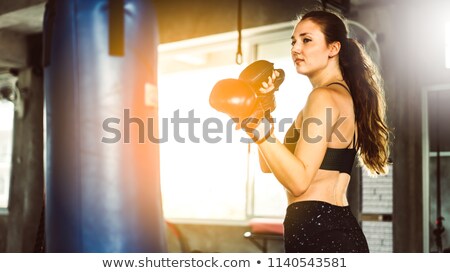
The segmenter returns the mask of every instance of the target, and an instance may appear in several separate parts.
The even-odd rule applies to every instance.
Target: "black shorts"
[[[369,252],[367,241],[356,219],[352,214],[349,206],[343,207],[320,201],[301,201],[290,204],[287,208],[286,215],[284,222],[284,235],[285,251],[291,253],[342,253]]]

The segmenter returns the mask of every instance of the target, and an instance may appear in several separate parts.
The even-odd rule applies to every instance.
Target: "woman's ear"
[[[331,58],[335,56],[339,53],[341,46],[340,42],[338,41],[334,41],[336,42],[333,42],[328,46],[330,51],[329,54],[329,58]]]

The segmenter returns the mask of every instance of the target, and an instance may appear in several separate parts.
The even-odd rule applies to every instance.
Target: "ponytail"
[[[356,40],[349,38],[341,46],[342,51],[339,55],[340,67],[345,81],[349,86],[354,104],[354,109],[357,126],[357,133],[358,137],[356,147],[359,152],[361,162],[371,173],[382,174],[387,173],[387,168],[389,150],[388,145],[389,130],[386,124],[384,92],[382,85],[382,80],[377,67],[372,61],[360,44]]]

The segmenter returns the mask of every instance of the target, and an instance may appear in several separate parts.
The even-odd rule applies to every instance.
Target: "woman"
[[[388,153],[388,129],[385,123],[385,107],[380,77],[377,70],[358,43],[352,39],[348,39],[345,25],[341,19],[333,13],[322,11],[311,11],[300,18],[293,31],[291,55],[297,72],[308,77],[313,87],[305,106],[300,112],[286,135],[284,144],[277,140],[271,135],[271,141],[257,141],[260,155],[260,164],[263,172],[272,172],[287,191],[288,203],[284,224],[285,252],[369,252],[365,236],[349,208],[346,193],[355,156],[357,153],[361,162],[370,172],[378,174],[386,172]],[[260,91],[269,93],[273,88],[272,82],[276,79],[275,72]],[[255,127],[259,136],[265,136],[264,122]]]

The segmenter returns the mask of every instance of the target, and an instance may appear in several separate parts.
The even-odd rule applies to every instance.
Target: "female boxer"
[[[305,105],[287,133],[283,144],[272,134],[267,135],[263,123],[259,123],[255,130],[260,137],[257,141],[259,150],[261,167],[264,172],[272,172],[287,191],[288,205],[284,222],[285,252],[369,252],[366,239],[356,219],[351,213],[346,194],[355,157],[356,155],[363,166],[371,172],[376,174],[385,173],[388,159],[388,137],[389,131],[385,121],[385,104],[380,74],[359,43],[347,37],[348,33],[343,20],[333,13],[322,11],[312,11],[302,16],[293,30],[291,56],[297,73],[308,76],[313,88]],[[276,72],[263,85],[261,92],[271,92],[276,76]],[[270,141],[264,141],[268,136]]]

